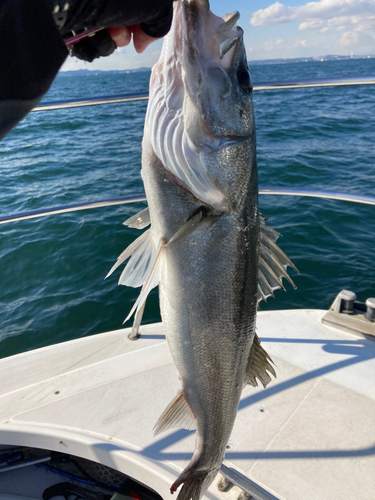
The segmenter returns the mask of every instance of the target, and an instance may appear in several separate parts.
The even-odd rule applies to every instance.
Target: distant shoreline
[[[310,57],[306,57],[283,59],[250,60],[247,62],[252,66],[259,65],[282,64],[312,62],[320,62],[340,60],[346,60],[371,59],[375,58],[375,55],[370,55],[354,56],[348,55],[344,56],[334,55],[324,55],[326,56]],[[58,72],[58,76],[85,75],[89,75],[98,73],[102,74],[119,73],[130,73],[147,72],[151,71],[151,68],[143,67],[135,69],[115,70],[93,70],[85,69],[62,71]]]
[[[252,65],[278,64],[296,63],[303,62],[320,62],[340,60],[350,60],[367,59],[371,59],[375,58],[375,55],[352,56],[350,55],[341,56],[335,55],[324,55],[326,56],[310,57],[306,57],[283,59],[278,59],[256,60],[249,60],[248,63]]]

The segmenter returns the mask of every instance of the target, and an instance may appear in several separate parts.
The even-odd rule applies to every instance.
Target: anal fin
[[[257,378],[261,382],[264,388],[272,381],[269,371],[276,379],[276,373],[271,363],[273,363],[271,358],[261,345],[259,337],[255,334],[253,343],[251,348],[246,370],[244,385],[250,384],[254,387],[258,386]]]
[[[196,429],[196,419],[190,406],[182,390],[180,390],[167,407],[159,418],[154,427],[154,435],[156,435],[171,428],[184,428],[190,430]]]

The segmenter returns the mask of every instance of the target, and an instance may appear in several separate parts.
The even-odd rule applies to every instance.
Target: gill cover
[[[235,102],[237,107],[248,108],[249,95],[241,89],[237,76],[239,59],[245,59],[242,38],[243,34],[242,29],[235,26],[240,14],[235,12],[221,18],[216,16],[210,11],[208,2],[201,0],[194,1],[185,0],[176,3],[172,27],[164,42],[160,59],[153,69],[150,82],[150,98],[145,125],[145,136],[165,168],[171,173],[178,183],[205,204],[221,212],[227,213],[231,211],[230,203],[210,168],[210,156],[220,149],[238,141],[243,140],[252,133],[250,119],[246,119],[246,111],[242,115],[236,110],[236,118],[232,116]]]

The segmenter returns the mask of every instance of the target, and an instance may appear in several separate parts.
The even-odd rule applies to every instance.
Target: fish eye
[[[243,66],[240,66],[237,71],[237,77],[239,84],[244,91],[249,94],[252,92],[253,88],[252,80],[249,72],[248,69]]]

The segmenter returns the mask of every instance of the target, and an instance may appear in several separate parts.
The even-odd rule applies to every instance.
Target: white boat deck
[[[265,389],[248,387],[244,389],[235,426],[226,452],[225,465],[240,472],[267,490],[278,500],[375,500],[375,342],[321,325],[320,320],[326,311],[310,310],[287,310],[258,313],[258,334],[277,367],[277,378]],[[64,452],[102,463],[119,470],[154,489],[165,499],[171,498],[169,487],[193,454],[195,436],[193,432],[178,429],[153,437],[152,430],[156,420],[179,388],[179,381],[160,324],[141,327],[142,338],[131,342],[127,336],[130,330],[120,330],[52,346],[0,360],[0,445],[22,445]],[[217,487],[218,477],[206,496],[211,499],[234,500],[241,491],[236,487],[221,493]],[[0,496],[6,493],[6,472],[0,476]]]

